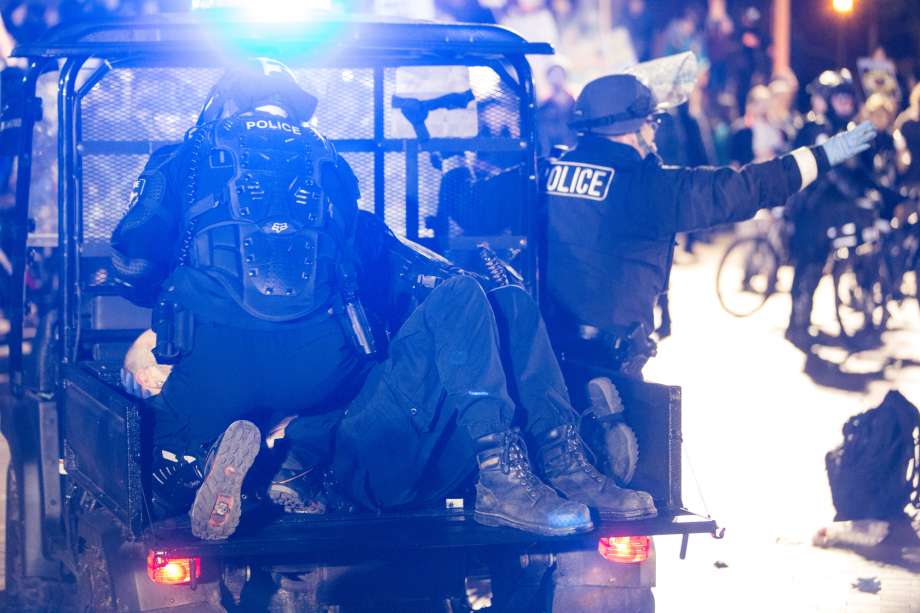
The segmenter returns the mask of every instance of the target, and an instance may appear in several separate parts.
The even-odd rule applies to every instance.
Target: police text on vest
[[[602,201],[606,199],[614,173],[612,168],[581,163],[557,162],[552,165],[547,177],[546,191],[550,194],[569,197],[585,198],[598,201]]]
[[[254,128],[261,129],[279,130],[296,135],[301,135],[302,131],[300,127],[282,121],[261,119],[259,120],[247,120],[245,123],[245,127],[248,131]]]

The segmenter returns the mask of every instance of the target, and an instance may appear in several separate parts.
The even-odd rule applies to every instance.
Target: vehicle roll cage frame
[[[145,20],[116,20],[57,28],[39,42],[17,47],[12,55],[30,59],[24,79],[24,91],[40,110],[22,119],[23,140],[17,173],[14,261],[14,281],[20,289],[11,298],[10,378],[13,395],[23,396],[23,358],[22,347],[33,130],[42,113],[35,89],[40,75],[61,63],[58,84],[58,237],[60,286],[58,302],[60,342],[58,360],[63,365],[76,362],[80,341],[116,340],[100,331],[79,329],[83,295],[105,293],[81,286],[79,247],[83,238],[82,156],[89,153],[145,154],[166,143],[82,141],[81,101],[111,70],[123,67],[221,67],[229,60],[225,49],[236,44],[242,56],[277,56],[297,67],[340,67],[373,69],[373,139],[334,140],[339,152],[374,153],[374,214],[383,217],[385,202],[384,154],[392,151],[406,154],[406,237],[418,240],[419,223],[418,162],[421,152],[456,153],[469,150],[520,153],[531,171],[523,174],[524,203],[537,203],[537,164],[534,134],[535,96],[526,54],[550,54],[553,47],[544,43],[529,43],[510,31],[494,26],[395,21],[383,23],[360,18],[320,19],[305,29],[297,24],[273,24],[253,29],[252,24],[234,21],[232,15],[220,12],[216,18],[206,15],[167,15]],[[384,69],[411,66],[453,65],[489,66],[518,97],[520,138],[433,138],[425,140],[385,137]],[[536,295],[538,275],[537,249],[527,249],[523,266]],[[523,206],[523,221],[527,236],[536,236],[534,206]],[[78,74],[90,60],[101,60],[95,72],[78,86]],[[507,237],[517,247],[529,245],[527,237]],[[330,31],[343,34],[334,41],[321,40]],[[46,392],[52,393],[59,382],[54,381]]]

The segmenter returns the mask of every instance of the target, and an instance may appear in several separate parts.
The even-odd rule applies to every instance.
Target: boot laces
[[[503,473],[515,476],[524,486],[531,496],[536,496],[537,491],[542,484],[532,470],[524,441],[519,433],[515,431],[509,431],[504,435],[500,466]]]
[[[179,480],[192,481],[203,480],[204,474],[199,463],[197,461],[189,463],[183,458],[173,462],[164,459],[159,467],[153,470],[152,477],[159,485],[164,486],[171,481],[175,479]]]
[[[592,462],[588,459],[587,454],[591,453],[574,425],[566,425],[564,435],[566,452],[574,461],[576,465],[592,479],[601,485],[607,480],[595,467]]]

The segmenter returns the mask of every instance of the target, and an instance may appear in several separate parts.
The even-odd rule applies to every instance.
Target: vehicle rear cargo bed
[[[239,557],[292,555],[327,559],[331,555],[354,553],[366,555],[379,552],[444,549],[466,547],[517,546],[524,548],[545,548],[554,550],[596,548],[598,538],[609,536],[672,535],[713,532],[716,527],[715,521],[686,512],[638,521],[596,521],[597,528],[589,533],[567,537],[543,537],[508,528],[496,528],[479,525],[473,520],[471,511],[456,510],[377,515],[368,514],[346,515],[286,515],[270,520],[256,515],[244,520],[234,537],[224,541],[201,541],[190,534],[187,518],[157,524],[145,533],[144,540],[148,547],[179,557],[193,556],[230,558]]]

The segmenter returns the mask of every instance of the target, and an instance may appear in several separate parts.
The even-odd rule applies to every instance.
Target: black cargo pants
[[[300,449],[299,458],[309,465],[328,462],[332,451],[332,440],[344,406],[352,399],[371,364],[356,353],[340,322],[332,316],[322,316],[313,320],[258,329],[248,329],[200,321],[196,323],[192,350],[175,365],[160,394],[149,400],[154,449],[171,451],[175,454],[201,457],[232,421],[240,419],[252,420],[266,434],[286,416],[301,415],[298,426],[287,431],[285,436]]]
[[[357,397],[350,403],[338,429],[333,467],[336,482],[346,495],[370,509],[392,509],[438,501],[475,474],[474,438],[520,425],[526,434],[537,437],[551,428],[574,419],[574,411],[536,303],[521,288],[505,287],[486,293],[477,281],[467,277],[454,277],[437,287],[410,316],[391,342],[389,358],[374,367]]]

